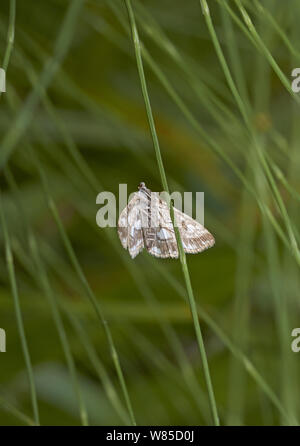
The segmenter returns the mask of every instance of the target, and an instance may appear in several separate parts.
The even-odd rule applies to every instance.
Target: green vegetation
[[[5,0],[0,11],[0,53],[7,78],[7,91],[0,96],[0,144],[1,188],[0,327],[6,330],[6,353],[1,354],[0,385],[0,425],[12,424],[73,425],[163,424],[184,425],[230,424],[239,425],[296,425],[300,417],[299,388],[300,359],[291,349],[291,330],[299,325],[299,168],[299,96],[291,90],[291,70],[300,65],[299,2],[290,0],[289,7],[275,0],[197,0],[183,3],[178,0],[83,0],[42,2]],[[118,194],[119,184],[126,183],[131,194],[142,180],[153,190],[205,191],[205,225],[216,237],[216,246],[200,255],[181,255],[179,260],[158,260],[143,252],[134,261],[122,247],[115,228],[99,228],[96,224],[96,195],[104,190]]]

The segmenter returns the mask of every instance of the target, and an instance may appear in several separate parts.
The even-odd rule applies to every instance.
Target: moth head
[[[139,191],[141,189],[145,189],[146,187],[144,182],[141,182],[138,187]]]

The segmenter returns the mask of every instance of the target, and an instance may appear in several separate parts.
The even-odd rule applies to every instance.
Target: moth
[[[118,233],[122,246],[129,251],[130,256],[134,258],[145,248],[151,255],[161,258],[178,258],[178,250],[175,232],[167,203],[159,197],[157,193],[153,193],[143,182],[138,185],[138,190],[128,204],[121,213],[118,222]],[[174,217],[180,233],[184,251],[187,253],[199,253],[213,246],[215,242],[214,238],[210,232],[198,222],[174,207]]]

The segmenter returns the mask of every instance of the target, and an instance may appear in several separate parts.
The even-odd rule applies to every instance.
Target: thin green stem
[[[174,211],[172,205],[170,205],[170,212],[176,236],[177,243],[179,251],[180,260],[184,277],[192,316],[198,345],[203,365],[204,375],[208,393],[213,421],[215,425],[220,425],[215,398],[204,343],[197,312],[197,308],[191,283],[190,276],[186,260],[185,252],[183,248],[179,231],[177,227],[174,223]],[[140,43],[133,10],[130,0],[125,0],[127,10],[131,27],[132,35],[135,51],[136,59],[140,81],[143,95],[152,138],[157,160],[159,170],[163,187],[166,192],[169,192],[167,180],[163,163],[158,139],[151,107],[143,66]]]
[[[169,341],[171,345],[181,368],[187,384],[191,390],[192,395],[198,405],[200,404],[199,397],[199,386],[192,368],[189,362],[186,354],[176,334],[171,325],[161,323],[160,312],[156,307],[156,300],[154,295],[143,279],[141,271],[139,271],[136,265],[131,262],[128,262],[127,257],[122,251],[122,258],[131,275],[143,297],[146,299],[147,303],[155,309],[159,323],[164,334]],[[41,91],[42,101],[46,110],[60,132],[67,148],[78,168],[80,172],[91,186],[98,193],[100,189],[104,189],[95,176],[82,156],[63,122],[56,113],[50,100],[45,91]],[[119,248],[119,245],[113,237],[109,237],[111,242],[114,246]],[[67,166],[67,160],[61,159],[62,165]],[[33,72],[30,76],[30,81],[34,82]],[[59,165],[61,161],[58,160],[56,154],[55,158]],[[72,180],[74,176],[73,170],[70,179]],[[62,159],[62,154],[59,155]]]

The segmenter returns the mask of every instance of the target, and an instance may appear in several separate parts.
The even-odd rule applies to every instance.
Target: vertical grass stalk
[[[170,203],[170,213],[176,236],[177,243],[179,251],[179,255],[185,282],[191,312],[197,340],[203,366],[205,380],[207,388],[212,416],[214,424],[218,426],[220,424],[217,409],[210,373],[203,338],[197,313],[197,309],[191,282],[185,254],[182,244],[180,234],[178,228],[174,223],[174,211],[172,206]],[[137,65],[146,110],[152,138],[163,188],[167,192],[169,192],[167,180],[164,167],[157,135],[149,97],[143,66],[140,43],[133,10],[130,0],[125,0],[125,2],[129,18],[134,46]]]

